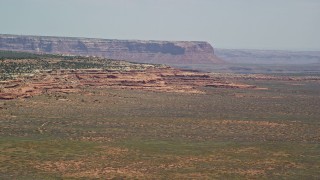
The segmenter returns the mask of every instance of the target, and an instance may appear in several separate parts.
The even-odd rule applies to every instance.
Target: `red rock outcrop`
[[[80,92],[82,87],[103,88],[109,88],[132,89],[159,92],[169,92],[184,93],[201,94],[205,93],[200,87],[231,88],[255,88],[255,86],[240,84],[236,84],[220,80],[207,73],[200,73],[188,71],[183,71],[173,68],[167,67],[165,68],[150,68],[143,71],[134,70],[130,71],[108,71],[100,69],[63,70],[63,73],[53,72],[47,72],[43,71],[32,79],[28,78],[20,81],[14,80],[0,82],[0,87],[2,87],[2,91],[0,93],[0,99],[7,100],[23,97],[24,98],[45,93],[71,93]]]

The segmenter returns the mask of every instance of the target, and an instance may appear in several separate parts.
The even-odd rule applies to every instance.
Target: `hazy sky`
[[[92,37],[115,39],[171,40],[200,40],[210,42],[214,47],[223,48],[279,49],[294,50],[320,50],[320,0],[0,0],[0,33],[5,34],[41,35],[63,36]]]

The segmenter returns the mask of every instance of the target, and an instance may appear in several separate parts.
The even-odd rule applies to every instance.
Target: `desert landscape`
[[[100,57],[44,54],[35,54],[23,52],[0,51],[0,76],[0,142],[1,146],[0,165],[1,179],[280,179],[318,179],[320,169],[320,143],[319,104],[320,75],[315,73],[281,74],[247,74],[208,72],[174,68],[167,65],[131,62]]]
[[[62,0],[0,0],[0,180],[183,180],[320,180],[320,0],[270,0],[266,1],[250,0]]]

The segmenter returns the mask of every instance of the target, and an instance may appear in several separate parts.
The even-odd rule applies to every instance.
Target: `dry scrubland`
[[[76,92],[66,92],[48,91],[26,98],[18,98],[10,100],[0,100],[0,179],[74,179],[78,178],[89,179],[101,178],[116,179],[223,179],[229,178],[238,179],[320,179],[320,129],[319,116],[320,98],[319,94],[320,82],[317,76],[309,77],[301,75],[289,78],[273,76],[218,74],[213,74],[209,76],[223,82],[252,85],[259,88],[218,88],[214,86],[196,86],[195,89],[203,93],[164,91],[152,91],[142,88],[127,88],[84,86]]]

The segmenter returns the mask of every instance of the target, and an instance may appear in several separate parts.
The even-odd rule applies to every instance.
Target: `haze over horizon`
[[[263,49],[286,50],[320,50],[320,10],[320,1],[314,0],[272,0],[268,1],[246,0],[176,0],[172,1],[166,0],[68,0],[61,1],[44,0],[0,0],[0,6],[1,34],[82,37],[112,39],[166,40],[193,41],[207,41],[217,48],[242,49]]]

